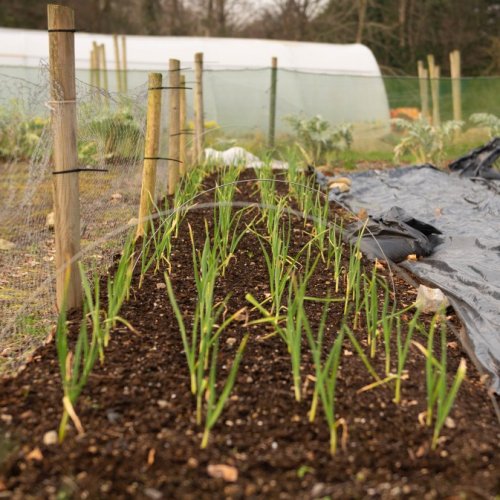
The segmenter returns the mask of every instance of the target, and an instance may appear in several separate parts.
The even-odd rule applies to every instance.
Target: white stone
[[[447,298],[440,289],[436,288],[430,288],[423,285],[420,285],[418,289],[417,297],[415,302],[415,306],[423,312],[426,313],[432,313],[448,307],[449,303]]]
[[[51,431],[46,432],[43,437],[43,444],[47,446],[49,446],[57,444],[58,440],[58,436],[56,431],[55,430],[51,430]]]

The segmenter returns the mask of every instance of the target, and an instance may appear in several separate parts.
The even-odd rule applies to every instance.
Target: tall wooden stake
[[[186,137],[187,126],[186,121],[186,117],[187,113],[186,108],[186,91],[185,87],[186,83],[185,75],[180,75],[180,100],[179,104],[180,110],[179,112],[180,116],[180,128],[179,145],[180,153],[179,157],[182,163],[179,164],[180,173],[181,177],[186,174],[187,170]]]
[[[99,88],[101,87],[100,69],[101,67],[100,57],[101,53],[98,44],[94,40],[93,45],[93,54],[94,60],[95,82],[95,86]]]
[[[51,120],[54,137],[54,148],[53,152],[54,172],[63,172],[77,168],[77,134],[74,36],[75,22],[73,9],[64,6],[49,4],[47,10],[48,18],[51,103]],[[71,309],[81,306],[82,292],[77,257],[80,251],[80,209],[78,172],[53,174],[53,190],[55,221],[55,230],[56,292],[58,309]],[[70,263],[74,257],[76,262]]]
[[[456,50],[450,53],[451,82],[452,88],[453,116],[453,120],[462,120],[461,86],[461,56],[459,50]]]
[[[99,47],[100,55],[100,64],[101,62],[100,69],[102,70],[103,82],[103,88],[107,94],[109,90],[108,77],[107,67],[106,56],[105,45],[100,43]]]
[[[90,51],[90,58],[89,62],[90,74],[90,85],[94,88],[96,84],[95,73],[95,56],[93,47]]]
[[[119,93],[123,93],[122,82],[120,62],[120,54],[118,40],[118,36],[115,34],[113,34],[114,49],[115,55],[116,80],[117,84],[117,89]]]
[[[270,148],[274,147],[275,141],[276,110],[276,104],[277,82],[277,68],[278,62],[276,57],[273,57],[271,67],[271,77],[270,100],[270,110],[269,121],[268,140],[268,144]]]
[[[126,43],[126,39],[125,35],[121,35],[122,51],[122,89],[124,93],[128,93],[128,87],[127,66],[127,58]]]
[[[148,93],[147,114],[144,157],[142,181],[139,215],[139,221],[137,229],[137,237],[143,236],[146,232],[149,224],[146,218],[150,215],[154,200],[156,184],[156,179],[157,159],[159,151],[159,145],[161,122],[161,115],[162,77],[161,73],[150,73],[148,81]]]
[[[418,61],[418,67],[419,87],[420,91],[421,111],[421,118],[430,121],[429,102],[429,83],[428,72],[424,65],[423,61]]]
[[[428,55],[428,61],[430,82],[431,86],[432,106],[432,122],[433,126],[440,126],[440,81],[439,83],[440,75],[440,67],[435,64],[434,55]]]
[[[175,59],[169,59],[169,98],[168,147],[168,157],[172,159],[168,161],[167,165],[168,177],[168,195],[174,195],[179,178],[180,143],[180,93],[179,89],[180,85],[180,61]]]
[[[203,161],[204,149],[203,142],[204,144],[204,117],[203,94],[203,53],[195,53],[195,85],[194,102],[195,124],[194,122],[195,130],[195,138],[194,145],[195,147],[194,162],[199,163]]]

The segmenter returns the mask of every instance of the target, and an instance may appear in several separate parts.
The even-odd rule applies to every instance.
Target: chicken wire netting
[[[57,313],[55,303],[55,252],[52,187],[53,178],[52,147],[53,138],[50,123],[51,108],[57,106],[49,97],[48,69],[43,67],[32,71],[28,78],[1,72],[0,131],[1,164],[0,233],[1,242],[0,259],[0,371],[15,369],[26,357],[49,333]],[[77,120],[78,168],[89,169],[73,175],[79,175],[80,197],[81,259],[89,273],[105,271],[120,248],[127,234],[132,230],[129,221],[137,216],[140,194],[147,92],[147,83],[137,86],[125,95],[106,92],[77,79]],[[158,186],[159,191],[165,176],[160,166]]]
[[[54,283],[54,234],[50,215],[52,211],[52,133],[50,125],[51,107],[47,66],[36,68],[4,67],[0,69],[0,372],[19,366],[30,352],[41,343],[52,327],[56,315]],[[148,89],[148,73],[144,71],[107,72],[106,85],[102,74],[99,79],[89,71],[77,70],[78,167],[104,170],[78,173],[80,185],[82,260],[89,271],[105,272],[131,228],[128,222],[138,215]],[[421,83],[417,78],[387,77],[367,77],[311,73],[280,69],[277,73],[276,117],[276,144],[284,151],[297,143],[288,117],[310,118],[319,115],[332,125],[350,124],[353,128],[353,148],[362,151],[384,151],[390,153],[399,139],[391,124],[391,116],[402,116],[415,121],[421,112]],[[220,150],[239,145],[258,155],[266,154],[270,116],[271,68],[249,69],[209,69],[204,70],[205,145]],[[463,145],[458,144],[456,155],[466,151],[472,141],[483,141],[494,131],[470,127],[469,116],[477,112],[500,116],[500,78],[465,78],[460,81],[464,125]],[[190,62],[181,62],[181,69],[186,81],[187,117],[186,128],[193,130],[194,71]],[[454,118],[451,79],[441,79],[439,86],[440,117],[443,122]],[[162,92],[160,157],[168,157],[168,89]],[[167,162],[160,160],[157,168],[156,199],[166,194]],[[118,92],[118,81],[125,77],[127,92]],[[431,85],[427,82],[429,114],[432,110]],[[163,72],[163,85],[168,88],[168,73]],[[186,141],[189,150],[193,137],[187,132]]]

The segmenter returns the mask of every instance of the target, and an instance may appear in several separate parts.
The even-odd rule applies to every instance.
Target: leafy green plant
[[[288,116],[285,119],[290,125],[297,136],[297,146],[308,163],[312,165],[318,165],[328,161],[333,153],[338,153],[342,151],[350,150],[353,141],[351,124],[344,124],[332,127],[330,123],[322,118],[319,114],[309,119],[302,118],[297,116]]]
[[[403,340],[401,320],[401,315],[396,316],[396,333],[397,355],[397,368],[395,382],[395,391],[394,402],[398,405],[401,401],[401,385],[403,378],[403,373],[412,339],[414,331],[418,321],[419,315],[418,309],[408,324],[406,335]]]
[[[336,388],[342,350],[342,346],[344,335],[343,327],[338,334],[324,362],[322,360],[322,349],[324,337],[324,331],[327,314],[327,307],[325,307],[323,312],[316,339],[306,318],[305,323],[305,327],[314,362],[315,370],[315,386],[312,404],[309,414],[309,421],[314,421],[317,406],[318,394],[321,401],[325,417],[327,421],[330,432],[330,453],[335,456],[337,449],[337,432],[339,427],[343,427],[343,443],[347,438],[347,427],[344,419],[336,419],[335,412]]]
[[[211,350],[220,335],[225,329],[238,315],[240,310],[223,320],[219,326],[217,323],[226,305],[226,300],[216,306],[214,302],[215,282],[219,272],[219,267],[217,259],[217,248],[211,243],[210,236],[206,227],[206,238],[202,251],[196,251],[193,233],[190,226],[190,231],[197,298],[191,333],[189,334],[175,296],[169,276],[165,272],[165,281],[170,302],[178,323],[188,366],[190,374],[191,391],[196,398],[196,422],[201,425],[203,396],[207,388],[206,370],[208,368]]]
[[[402,139],[394,149],[395,162],[400,162],[403,156],[410,154],[418,163],[440,163],[444,158],[445,150],[453,141],[456,135],[464,127],[464,122],[460,121],[447,121],[438,126],[430,125],[426,120],[422,119],[412,121],[400,118],[396,118],[391,120],[394,126],[400,131],[404,132]]]
[[[459,389],[466,376],[467,367],[465,359],[461,359],[456,373],[449,388],[447,382],[447,349],[446,326],[443,320],[442,311],[438,311],[433,318],[427,336],[427,348],[417,342],[412,342],[424,355],[426,359],[426,380],[427,394],[426,425],[431,426],[434,420],[434,427],[431,445],[432,449],[436,449],[438,444],[441,431],[451,410]],[[435,330],[440,325],[440,346],[441,354],[439,362],[434,355],[434,346]],[[421,327],[422,332],[425,333],[424,327]]]
[[[219,338],[216,339],[213,346],[208,380],[206,392],[207,394],[205,407],[206,409],[204,433],[202,439],[201,448],[204,449],[208,444],[211,430],[219,418],[233,388],[238,370],[249,336],[247,333],[241,341],[227,378],[225,383],[219,396],[217,396],[216,383],[217,361],[218,348]]]
[[[130,330],[135,331],[128,321],[118,315],[125,300],[128,299],[133,270],[134,240],[133,235],[130,235],[125,244],[115,272],[113,276],[108,278],[107,287],[108,308],[105,323],[104,340],[104,347],[107,347],[109,342],[111,329],[115,327],[118,321],[128,327]]]
[[[27,160],[32,156],[40,142],[42,136],[48,127],[49,123],[48,118],[28,115],[21,102],[14,99],[4,106],[0,106],[0,157],[8,159]]]
[[[490,138],[492,138],[500,136],[500,118],[495,115],[488,113],[476,113],[469,116],[469,121],[477,126],[487,128],[489,133]]]
[[[114,109],[103,107],[96,115],[95,104],[83,108],[80,112],[79,124],[78,156],[80,161],[93,165],[99,164],[103,161],[113,161],[119,159],[135,159],[143,149],[143,134],[141,126],[132,113],[130,107],[124,106]]]
[[[342,243],[343,221],[340,222],[340,225],[337,225],[336,215],[333,224],[330,224],[328,230],[328,239],[327,266],[328,268],[333,267],[333,278],[335,282],[335,293],[339,292],[342,267]]]
[[[69,419],[73,421],[79,433],[83,433],[83,427],[75,411],[75,404],[85,385],[98,357],[102,343],[102,329],[99,321],[98,278],[96,277],[94,283],[95,295],[93,296],[83,267],[80,263],[80,272],[84,289],[83,313],[78,338],[73,352],[70,348],[68,341],[67,317],[65,304],[63,303],[58,319],[55,338],[57,354],[63,389],[63,414],[60,422],[58,435],[60,443],[64,440]],[[87,317],[90,313],[92,323],[92,332],[89,339],[87,323]]]

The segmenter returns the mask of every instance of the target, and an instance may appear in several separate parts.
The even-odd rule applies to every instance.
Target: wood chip
[[[36,447],[26,456],[27,460],[34,461],[42,461],[43,459],[43,455],[40,449],[41,448]]]
[[[207,471],[210,476],[214,478],[221,478],[228,482],[236,482],[238,478],[238,470],[234,467],[229,465],[221,464],[208,464]]]
[[[153,465],[155,460],[156,450],[153,448],[151,448],[148,453],[147,462],[148,466],[149,466]]]

